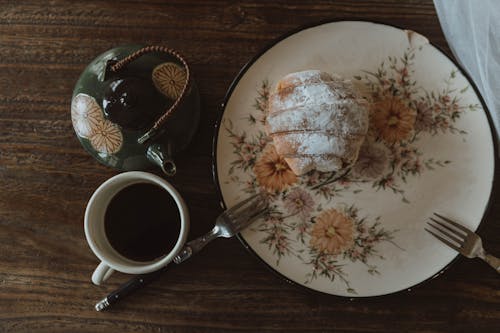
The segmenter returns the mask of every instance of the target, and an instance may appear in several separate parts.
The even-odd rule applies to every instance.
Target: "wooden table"
[[[270,272],[234,239],[214,242],[203,253],[166,274],[147,288],[103,314],[96,312],[92,304],[130,277],[118,273],[103,287],[90,284],[90,274],[98,262],[87,245],[83,230],[83,215],[87,200],[99,184],[118,172],[94,161],[81,147],[74,134],[70,120],[69,107],[73,87],[81,71],[96,55],[114,46],[129,43],[162,44],[181,50],[191,62],[201,92],[203,108],[200,130],[190,148],[177,158],[179,173],[171,180],[186,199],[192,215],[191,238],[210,230],[215,217],[221,212],[211,171],[211,143],[219,106],[230,83],[240,68],[259,50],[278,36],[302,25],[324,20],[353,18],[380,21],[419,31],[450,54],[431,1],[272,1],[268,2],[190,1],[19,1],[0,2],[0,332],[311,332],[342,331],[402,332],[413,331],[438,332],[494,332],[500,328],[499,276],[483,262],[460,260],[441,276],[408,292],[372,299],[349,300],[312,294],[284,282]],[[487,221],[481,230],[484,241],[494,253],[500,254],[500,200],[494,200]]]

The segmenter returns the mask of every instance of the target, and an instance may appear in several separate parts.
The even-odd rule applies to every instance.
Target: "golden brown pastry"
[[[357,158],[359,150],[368,130],[368,109],[366,101],[357,94],[351,82],[337,75],[333,75],[317,70],[308,70],[287,75],[278,82],[269,99],[269,112],[266,119],[266,131],[271,137],[278,153],[283,157],[295,174],[301,175],[315,169],[322,172],[337,171],[342,171],[353,165]]]

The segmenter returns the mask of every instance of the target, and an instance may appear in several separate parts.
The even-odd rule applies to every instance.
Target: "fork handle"
[[[500,259],[490,254],[485,253],[484,258],[483,260],[485,261],[499,273],[500,273]]]
[[[212,229],[212,230],[203,236],[193,240],[187,243],[179,253],[179,254],[174,257],[173,261],[177,264],[179,264],[188,259],[194,254],[198,252],[210,242],[220,236],[219,235],[217,226]]]

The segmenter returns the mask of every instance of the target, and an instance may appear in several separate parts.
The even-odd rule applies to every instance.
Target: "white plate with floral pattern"
[[[280,40],[260,54],[241,71],[229,90],[219,125],[214,150],[215,174],[224,207],[229,207],[251,194],[265,190],[271,192],[270,202],[272,212],[239,235],[243,243],[270,267],[288,280],[323,293],[351,297],[361,297],[383,295],[407,289],[436,275],[451,263],[457,254],[424,231],[425,223],[435,211],[459,221],[473,230],[477,229],[488,207],[495,169],[494,142],[487,113],[473,86],[458,67],[424,37],[414,32],[376,23],[355,21],[330,22],[302,30]],[[300,177],[295,176],[274,149],[264,130],[268,94],[278,80],[288,73],[310,69],[317,69],[338,74],[350,79],[370,101],[370,133],[351,172],[338,180],[335,174],[312,172]]]

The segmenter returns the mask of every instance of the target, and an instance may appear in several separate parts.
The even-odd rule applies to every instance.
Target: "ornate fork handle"
[[[198,252],[203,248],[209,243],[215,239],[219,237],[219,228],[216,226],[209,232],[203,236],[191,241],[187,243],[179,253],[173,260],[177,264],[181,263],[188,259],[194,254]]]

